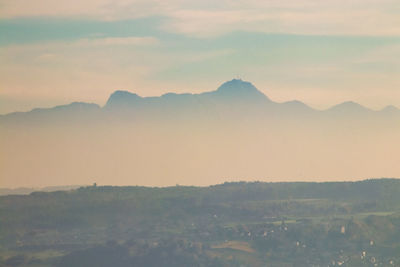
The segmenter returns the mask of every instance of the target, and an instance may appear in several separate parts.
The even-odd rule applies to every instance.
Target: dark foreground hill
[[[355,182],[299,183],[228,183],[207,187],[185,187],[179,186],[163,188],[135,187],[89,186],[69,191],[47,192],[36,192],[22,196],[12,195],[0,197],[0,266],[266,266],[331,266],[335,265],[350,266],[398,266],[400,262],[400,179],[380,179]]]

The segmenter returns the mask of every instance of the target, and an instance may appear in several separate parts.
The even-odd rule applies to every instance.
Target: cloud
[[[326,35],[400,35],[400,5],[398,0],[303,0],[299,1],[287,0],[268,0],[264,1],[252,0],[223,0],[218,2],[210,0],[199,1],[189,0],[172,0],[168,1],[152,0],[87,0],[83,1],[71,0],[38,0],[34,1],[26,0],[0,0],[1,12],[0,17],[5,18],[27,17],[38,16],[83,18],[90,18],[100,20],[121,20],[157,16],[168,18],[162,28],[171,32],[198,37],[210,37],[238,30],[250,31]]]
[[[45,102],[66,103],[79,100],[102,103],[113,90],[131,88],[152,88],[144,82],[146,76],[158,67],[157,62],[162,66],[161,61],[152,50],[158,45],[158,40],[152,37],[138,37],[116,38],[107,37],[90,39],[85,38],[67,42],[59,41],[52,41],[30,44],[9,45],[3,46],[0,52],[0,79],[2,83],[0,87],[0,92],[9,98],[21,100],[26,108],[32,108]],[[31,99],[31,103],[26,99]],[[15,111],[11,109],[5,111]]]
[[[187,9],[181,9],[175,10],[169,14],[170,21],[163,27],[171,32],[177,32],[183,34],[200,37],[210,37],[228,32],[240,30],[254,32],[277,33],[305,34],[310,35],[358,35],[381,36],[391,36],[400,35],[400,12],[391,12],[387,9],[382,9],[375,3],[369,4],[356,1],[352,4],[347,4],[342,1],[335,1],[335,4],[328,5],[325,3],[330,1],[320,1],[326,4],[301,6],[295,5],[287,5],[283,2],[281,6],[277,5],[256,5],[244,8],[207,10]],[[387,3],[387,8],[390,8],[391,4]]]
[[[74,40],[64,41],[57,40],[51,41],[43,41],[39,43],[33,43],[16,44],[11,44],[3,45],[3,47],[9,49],[9,51],[22,51],[24,50],[34,52],[36,52],[32,50],[45,48],[50,49],[62,49],[78,47],[84,48],[105,47],[126,46],[145,47],[149,48],[160,44],[160,40],[155,37],[94,37],[92,38],[82,38]],[[54,56],[52,54],[46,53],[46,57]]]
[[[153,37],[107,37],[105,38],[96,38],[88,39],[90,38],[81,39],[70,44],[73,44],[71,45],[84,46],[113,46],[117,45],[118,46],[122,45],[139,46],[150,46],[159,44],[159,40],[157,38]]]

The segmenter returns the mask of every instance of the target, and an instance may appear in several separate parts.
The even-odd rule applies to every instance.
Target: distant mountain
[[[389,106],[380,111],[374,111],[352,101],[345,102],[323,111],[316,110],[297,100],[280,103],[275,102],[271,100],[251,83],[238,79],[234,79],[222,84],[217,90],[196,94],[187,93],[183,94],[168,93],[158,97],[143,97],[127,91],[115,91],[111,95],[103,108],[95,104],[78,102],[46,109],[35,109],[29,112],[16,112],[0,116],[0,122],[16,122],[56,120],[62,121],[69,120],[97,119],[118,117],[118,118],[147,120],[152,118],[171,119],[183,118],[190,119],[226,118],[230,116],[234,118],[243,117],[286,118],[284,117],[295,118],[303,116],[343,117],[347,118],[360,117],[367,117],[371,115],[383,115],[400,116],[399,110],[393,106]]]
[[[371,110],[359,104],[352,101],[348,101],[334,106],[327,110],[326,112],[332,115],[368,115],[374,111]]]
[[[17,112],[11,113],[4,115],[0,115],[0,122],[23,123],[34,123],[46,121],[48,120],[62,122],[66,120],[75,120],[76,118],[83,119],[91,119],[98,114],[99,111],[101,111],[101,107],[97,104],[80,102],[75,102],[65,105],[61,105],[50,108],[36,108],[28,112]]]
[[[150,106],[154,107],[159,106],[170,106],[168,105],[184,106],[188,104],[192,105],[196,103],[198,104],[202,103],[204,104],[208,102],[236,104],[247,103],[255,104],[258,103],[265,104],[272,101],[255,87],[251,83],[235,79],[222,84],[216,91],[207,92],[199,94],[181,94],[169,93],[165,94],[160,97],[140,97],[139,95],[125,91],[117,91],[112,94],[108,100],[104,108],[107,109],[117,109],[134,108],[146,106]]]
[[[46,114],[58,112],[60,113],[63,112],[71,113],[82,112],[94,111],[100,109],[100,106],[96,104],[91,103],[79,102],[74,102],[65,105],[61,105],[50,108],[36,108],[32,110],[29,112],[15,112],[7,114],[5,115],[10,116],[18,116],[24,114],[30,113],[31,114]]]
[[[248,101],[253,103],[260,103],[264,104],[272,102],[269,98],[257,89],[254,85],[249,82],[243,81],[239,79],[233,79],[233,80],[226,82],[220,86],[217,90],[212,92],[200,94],[200,96],[210,96],[214,98],[219,99],[226,101],[246,102]]]
[[[346,179],[350,177],[357,179],[374,176],[396,177],[400,175],[398,160],[400,156],[400,112],[393,105],[379,111],[374,111],[353,102],[345,102],[326,110],[316,110],[299,101],[274,102],[249,82],[235,79],[222,84],[217,90],[196,94],[181,94],[169,93],[155,97],[143,97],[127,91],[114,91],[103,107],[93,104],[77,102],[48,109],[35,109],[29,112],[4,115],[0,117],[0,180],[3,187],[35,186],[36,181],[53,185],[90,183],[96,181],[102,184],[137,184],[154,186],[177,184],[209,184],[227,180],[257,179],[268,180],[299,180],[323,177],[327,179]]]
[[[120,108],[125,108],[131,106],[141,104],[139,103],[145,99],[136,94],[125,91],[118,90],[111,94],[105,106],[105,108],[109,109]]]
[[[400,115],[400,110],[394,106],[393,105],[389,105],[387,106],[381,110],[380,111],[380,112],[385,114],[388,115]]]
[[[152,117],[171,118],[212,118],[229,115],[247,115],[251,112],[259,111],[266,108],[274,103],[266,96],[250,83],[240,80],[235,79],[221,85],[217,90],[198,94],[182,94],[168,93],[158,97],[144,97],[125,91],[117,91],[112,94],[104,107],[105,111],[132,118],[144,117],[148,116]]]

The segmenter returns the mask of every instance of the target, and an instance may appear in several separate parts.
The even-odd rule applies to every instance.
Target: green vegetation
[[[165,188],[93,186],[67,191],[47,192],[34,192],[29,195],[12,195],[0,197],[0,266],[267,266],[375,266],[400,266],[400,180],[390,179],[381,179],[356,182],[313,183],[229,183],[207,187],[184,187],[180,186]]]

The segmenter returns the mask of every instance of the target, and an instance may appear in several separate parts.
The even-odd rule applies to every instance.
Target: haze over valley
[[[235,79],[224,83],[217,90],[196,94],[165,94],[159,97],[144,97],[125,91],[115,91],[102,108],[96,104],[77,102],[52,108],[7,114],[0,117],[1,139],[2,150],[0,163],[2,187],[30,187],[57,186],[69,184],[93,184],[168,186],[177,184],[184,185],[207,185],[231,181],[334,181],[400,176],[400,166],[397,160],[400,156],[400,145],[398,138],[400,131],[400,111],[391,105],[381,110],[371,110],[354,102],[341,103],[326,110],[316,110],[299,101],[279,103],[269,98],[249,82]]]

